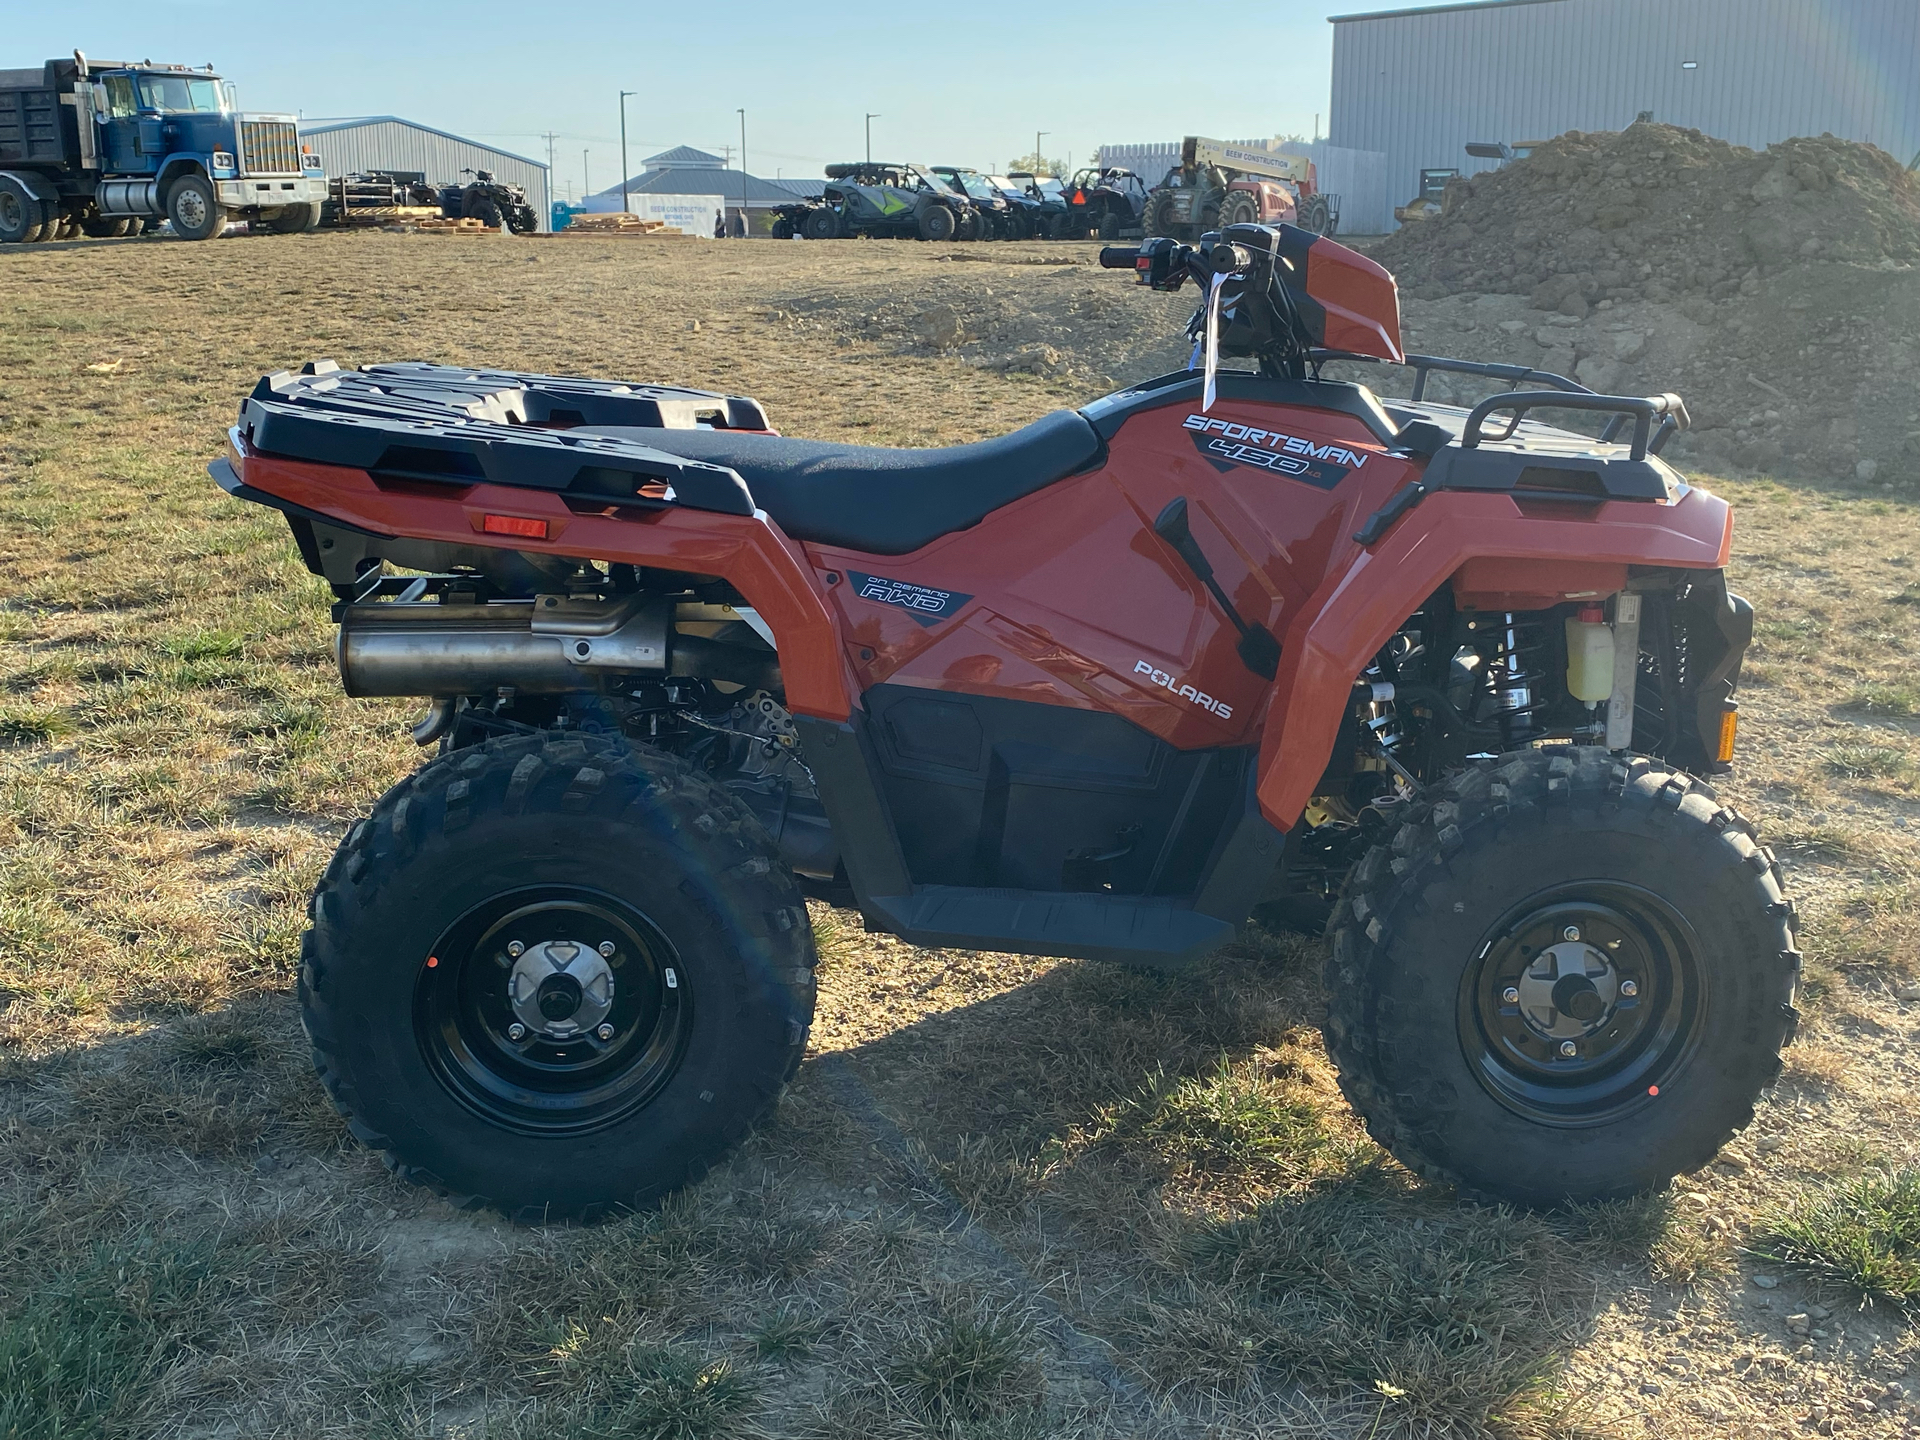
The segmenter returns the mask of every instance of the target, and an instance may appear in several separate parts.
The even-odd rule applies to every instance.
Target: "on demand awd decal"
[[[904,609],[923,625],[930,626],[958,612],[974,596],[965,593],[951,592],[849,570],[847,574],[858,598]]]
[[[1223,473],[1236,465],[1261,468],[1329,490],[1335,486],[1351,471],[1363,467],[1368,456],[1340,444],[1318,444],[1306,439],[1204,415],[1189,414],[1182,427],[1191,432],[1198,452]]]

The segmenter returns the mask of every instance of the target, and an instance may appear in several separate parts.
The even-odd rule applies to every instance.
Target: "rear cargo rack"
[[[1398,519],[1431,493],[1442,490],[1502,491],[1520,498],[1588,503],[1616,500],[1670,501],[1685,491],[1684,481],[1657,457],[1669,440],[1691,424],[1685,404],[1678,395],[1630,396],[1599,394],[1567,377],[1518,365],[1496,364],[1425,355],[1407,355],[1403,366],[1416,372],[1410,400],[1387,403],[1388,411],[1401,425],[1398,449],[1429,457],[1424,474],[1389,498],[1352,536],[1359,545],[1373,546]],[[1435,371],[1503,381],[1511,388],[1465,409],[1425,401],[1427,379]],[[1529,412],[1542,409],[1578,410],[1610,417],[1596,438],[1530,422]],[[1383,364],[1377,357],[1323,349],[1310,356],[1316,379],[1323,365],[1338,361]],[[1503,412],[1510,417],[1497,433],[1488,433],[1489,418]],[[1630,424],[1633,435],[1623,446],[1619,438]]]
[[[346,370],[325,359],[307,364],[298,375],[282,371],[262,378],[241,408],[238,430],[251,449],[274,457],[364,470],[379,483],[425,483],[464,487],[484,483],[562,492],[591,502],[653,508],[674,505],[741,515],[754,514],[755,504],[742,478],[729,468],[669,455],[630,437],[569,434],[574,427],[769,430],[765,411],[752,399],[681,388],[403,362]]]

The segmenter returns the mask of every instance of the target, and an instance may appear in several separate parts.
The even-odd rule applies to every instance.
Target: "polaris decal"
[[[1351,471],[1363,467],[1369,456],[1336,443],[1317,444],[1306,439],[1201,414],[1190,414],[1183,422],[1183,428],[1192,433],[1197,450],[1222,473],[1238,464],[1266,469],[1328,490],[1337,485]]]
[[[847,571],[858,598],[903,609],[922,625],[930,626],[958,612],[973,596],[969,594],[940,590],[903,581]]]
[[[1196,690],[1193,686],[1180,683],[1176,678],[1145,660],[1140,660],[1134,666],[1134,674],[1146,676],[1152,684],[1166,689],[1178,697],[1198,706],[1223,720],[1230,719],[1233,713],[1230,705]]]

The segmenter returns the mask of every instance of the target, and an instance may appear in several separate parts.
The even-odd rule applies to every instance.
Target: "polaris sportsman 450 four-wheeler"
[[[782,438],[753,400],[671,387],[395,364],[274,374],[258,383],[214,472],[231,494],[284,512],[306,562],[336,593],[339,667],[349,694],[425,698],[415,738],[440,752],[352,828],[315,893],[299,993],[322,1078],[355,1132],[413,1180],[529,1218],[642,1204],[698,1177],[772,1107],[805,1050],[815,994],[807,892],[843,886],[870,926],[920,944],[1183,967],[1233,938],[1255,909],[1333,895],[1328,1041],[1349,1099],[1392,1153],[1431,1179],[1523,1204],[1636,1194],[1704,1164],[1748,1119],[1794,1028],[1798,959],[1779,866],[1700,776],[1728,768],[1751,608],[1726,590],[1730,510],[1659,458],[1687,414],[1676,396],[1607,396],[1522,368],[1402,355],[1394,281],[1361,255],[1299,229],[1236,226],[1191,248],[1164,239],[1102,256],[1163,290],[1201,282],[1196,370],[1157,378],[985,443],[916,452]],[[1470,408],[1379,398],[1322,372],[1353,362],[1477,376],[1515,386]],[[1590,418],[1596,437],[1540,423],[1547,409]]]

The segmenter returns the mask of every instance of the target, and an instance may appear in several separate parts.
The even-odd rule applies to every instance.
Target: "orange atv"
[[[1423,1175],[1524,1205],[1637,1194],[1703,1164],[1748,1119],[1793,1030],[1798,959],[1778,865],[1701,777],[1729,766],[1750,608],[1725,588],[1730,511],[1659,458],[1687,414],[1676,397],[1598,396],[1552,374],[1402,354],[1394,282],[1366,258],[1298,229],[1239,226],[1189,248],[1164,239],[1102,257],[1162,289],[1201,283],[1195,365],[977,445],[912,452],[781,437],[754,401],[678,388],[400,364],[269,375],[246,402],[215,475],[234,496],[281,510],[309,567],[332,586],[346,690],[428,702],[414,738],[440,752],[351,829],[315,894],[299,996],[323,1080],[355,1132],[411,1179],[530,1218],[642,1204],[696,1179],[770,1109],[804,1054],[815,996],[807,894],[835,895],[909,942],[1181,968],[1231,940],[1256,915],[1314,914],[1331,923],[1329,1043],[1348,1095],[1381,1142]],[[1327,371],[1388,364],[1415,369],[1414,400],[1394,403]],[[1495,392],[1468,410],[1420,398],[1431,371],[1483,377]],[[1555,409],[1603,423],[1595,435],[1548,427],[1535,416]]]

